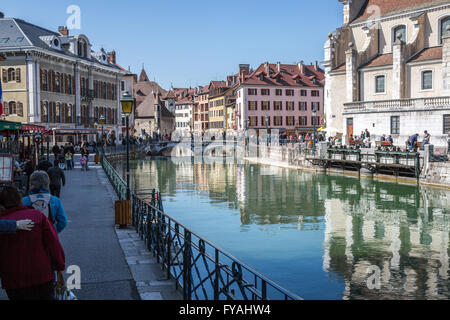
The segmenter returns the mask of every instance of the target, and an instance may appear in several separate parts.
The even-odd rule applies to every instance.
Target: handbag
[[[62,286],[58,284],[55,287],[55,300],[69,301],[70,300],[78,300],[77,298],[72,291],[68,289],[65,285]]]
[[[78,300],[74,293],[69,289],[67,287],[65,283],[63,275],[61,271],[57,272],[57,281],[55,285],[54,294],[55,300],[69,301],[70,300]]]

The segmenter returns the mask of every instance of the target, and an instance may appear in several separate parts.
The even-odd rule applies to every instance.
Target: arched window
[[[55,91],[57,92],[61,92],[61,76],[59,72],[57,72],[55,76]]]
[[[405,25],[401,25],[396,27],[395,27],[393,31],[393,35],[392,44],[394,44],[400,36],[400,40],[405,43],[406,43],[406,27]]]
[[[72,76],[70,75],[68,75],[68,92],[66,93],[71,94],[73,94],[72,87],[72,81],[73,83]]]
[[[60,123],[61,121],[61,104],[59,103],[57,103],[55,109],[55,123]]]
[[[47,91],[48,89],[48,74],[47,70],[42,70],[42,77],[41,82],[42,82],[41,84],[42,90]]]
[[[70,103],[67,107],[67,123],[72,123],[72,106]]]
[[[444,36],[449,35],[450,31],[447,30],[447,27],[450,26],[450,16],[449,16],[442,19],[440,25],[440,33],[441,35],[440,40],[440,44],[442,44],[442,40]]]
[[[8,71],[7,76],[7,80],[8,82],[15,81],[15,69],[13,68],[9,68]]]
[[[48,122],[49,118],[48,117],[48,102],[41,102],[41,121],[44,122]]]

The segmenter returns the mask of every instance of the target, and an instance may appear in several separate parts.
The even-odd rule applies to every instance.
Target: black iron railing
[[[177,287],[182,289],[184,300],[302,300],[299,296],[287,290],[256,270],[242,262],[233,256],[164,213],[160,192],[153,190],[136,190],[132,192],[132,217],[133,225],[148,249],[162,266],[166,273],[167,279],[175,279]],[[105,171],[120,199],[125,199],[126,189],[126,184],[104,156],[101,161]]]

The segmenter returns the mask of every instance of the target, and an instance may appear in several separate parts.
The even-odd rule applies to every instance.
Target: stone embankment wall
[[[251,162],[266,165],[270,165],[314,172],[323,172],[326,170],[314,165],[306,159],[307,155],[299,150],[298,145],[292,146],[272,146],[271,147],[261,146],[260,149],[249,153],[245,159]],[[430,162],[429,157],[425,156],[423,170],[419,182],[424,185],[430,185],[439,187],[450,188],[450,162]],[[405,183],[417,184],[417,179],[413,178],[406,178],[383,175],[370,174],[362,169],[360,173],[351,171],[347,171],[336,169],[328,169],[327,172],[335,174],[342,174],[352,176],[360,176],[396,182]]]

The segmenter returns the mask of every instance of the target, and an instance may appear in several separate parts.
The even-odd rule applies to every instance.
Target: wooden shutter
[[[21,70],[20,68],[16,68],[16,72],[15,77],[16,82],[20,83],[21,81]]]
[[[40,71],[40,90],[43,91],[43,72],[41,68]]]
[[[18,102],[16,107],[17,109],[17,114],[19,117],[23,117],[23,104],[20,102]]]
[[[7,73],[8,73],[7,69],[4,69],[3,67],[2,72],[2,81],[5,83],[7,83]]]

